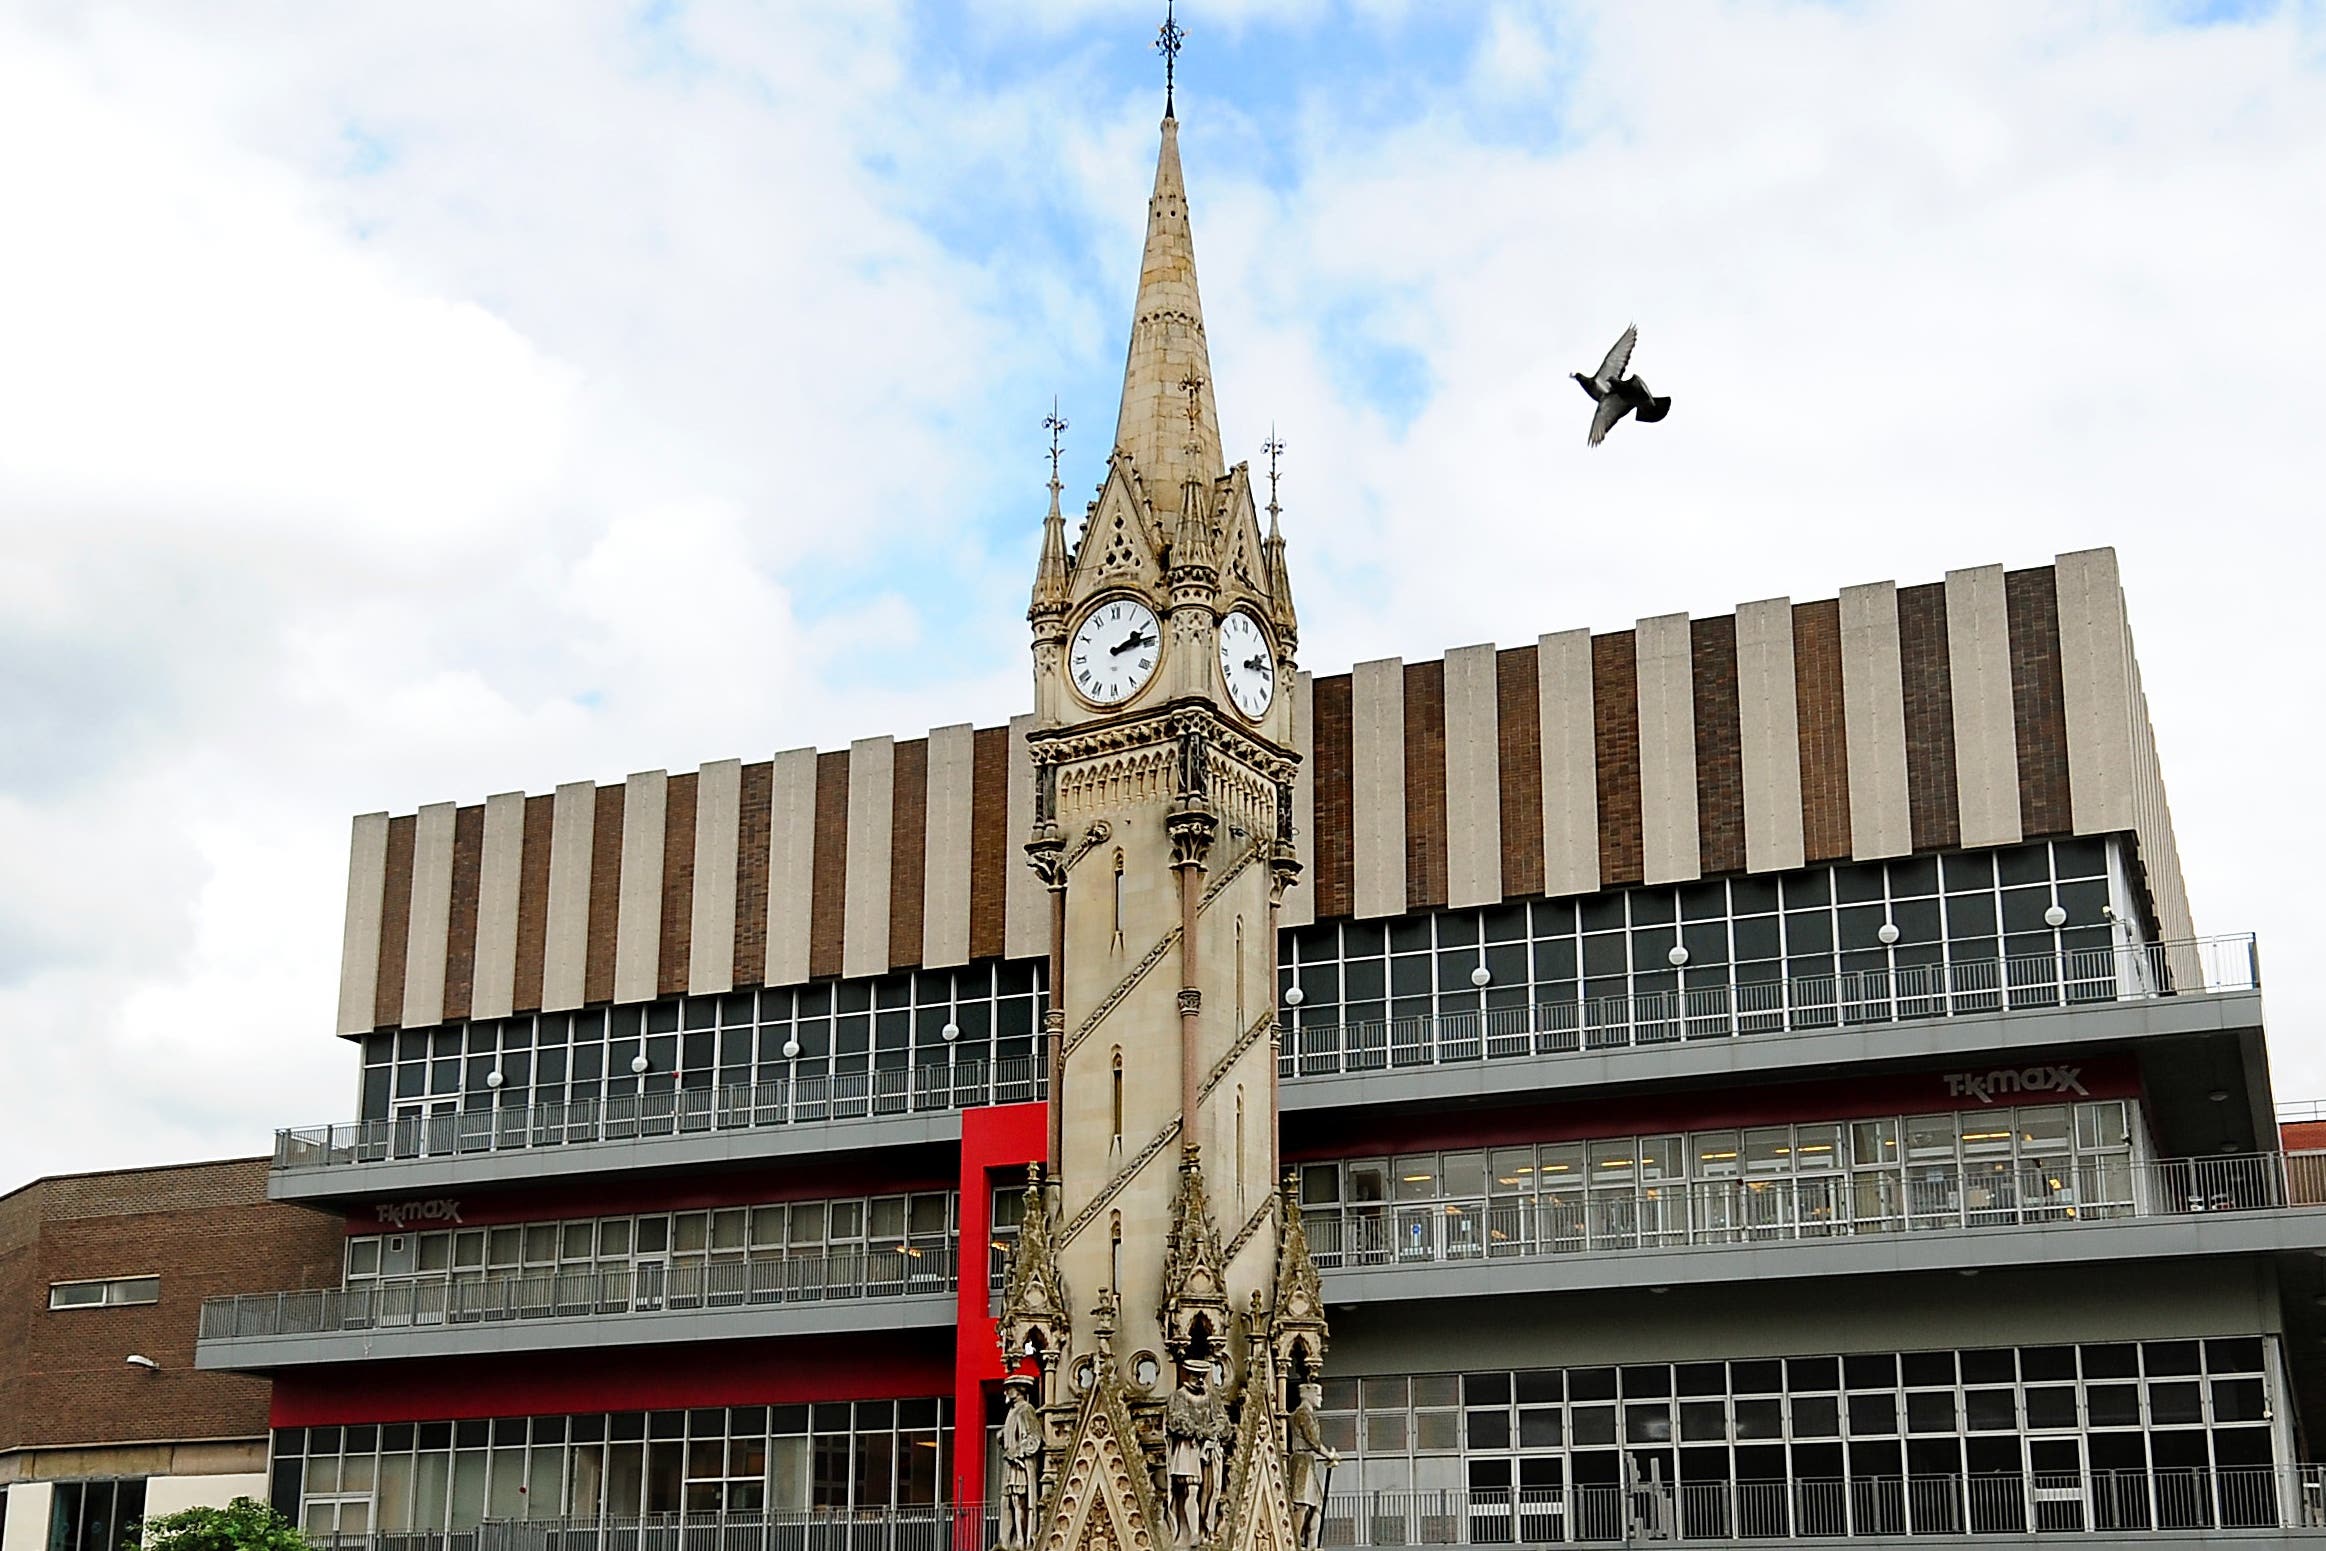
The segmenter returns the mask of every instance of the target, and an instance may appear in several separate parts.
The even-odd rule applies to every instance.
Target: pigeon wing
[[[1620,394],[1609,393],[1600,402],[1593,418],[1588,437],[1588,445],[1595,446],[1599,445],[1613,425],[1632,407]]]
[[[1653,423],[1661,420],[1667,415],[1672,401],[1669,396],[1651,397],[1635,411],[1637,421],[1644,423]]]
[[[1636,326],[1629,326],[1605,357],[1594,379],[1604,387],[1611,386],[1622,377],[1627,368],[1637,337]]]

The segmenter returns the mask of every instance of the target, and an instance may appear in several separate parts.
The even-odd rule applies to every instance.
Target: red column
[[[982,1507],[985,1499],[984,1415],[986,1388],[1003,1377],[988,1284],[991,1194],[995,1185],[1023,1185],[1026,1165],[1042,1161],[1047,1143],[1047,1104],[1038,1102],[974,1109],[963,1112],[960,1156],[958,1297],[954,1388],[953,1501],[958,1508]]]

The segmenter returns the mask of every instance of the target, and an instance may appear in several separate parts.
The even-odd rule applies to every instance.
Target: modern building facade
[[[268,1202],[269,1159],[252,1159],[40,1179],[0,1199],[0,1544],[8,1551],[117,1551],[146,1516],[267,1493],[269,1386],[261,1379],[195,1367],[197,1321],[204,1299],[336,1275],[342,1262],[337,1224],[319,1214]]]
[[[1034,597],[1037,703],[1026,717],[356,820],[337,1029],[358,1066],[352,1122],[279,1133],[269,1192],[338,1218],[344,1258],[330,1278],[204,1309],[201,1366],[271,1376],[273,1499],[315,1532],[370,1535],[685,1524],[744,1535],[805,1523],[856,1538],[989,1535],[1002,1278],[1040,1165],[1072,1319],[1054,1384],[1104,1357],[1129,1395],[1168,1390],[1174,1301],[1162,1244],[1193,1135],[1236,1308],[1270,1284],[1293,1203],[1329,1309],[1320,1426],[1337,1452],[1322,1535],[1332,1545],[2046,1535],[2092,1543],[2326,1532],[2309,1440],[2318,1424],[2326,1191],[2275,1127],[2254,940],[2196,934],[2112,552],[1689,616],[1303,673],[1279,514],[1220,450],[1174,123],[1166,122],[1109,477],[1071,544],[1054,495]],[[1166,813],[1194,782],[1219,820],[1196,861]],[[1084,1312],[1106,1293],[1121,1337],[1101,1353]],[[1149,723],[1204,707],[1199,750]]]

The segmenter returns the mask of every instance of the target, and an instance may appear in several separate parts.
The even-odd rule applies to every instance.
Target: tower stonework
[[[1300,871],[1293,847],[1295,620],[1276,513],[1263,537],[1247,465],[1224,468],[1174,117],[1164,118],[1115,443],[1077,540],[1068,545],[1055,472],[1030,608],[1037,721],[1027,740],[1037,784],[1027,859],[1047,888],[1051,914],[1050,1109],[1047,1158],[1004,1295],[1004,1353],[1037,1378],[1048,1446],[1034,1540],[1057,1551],[1150,1537],[1155,1544],[1287,1546],[1298,1537],[1281,1453],[1294,1373],[1313,1374],[1323,1354],[1322,1311],[1307,1299],[1279,1330],[1279,1289],[1315,1286],[1298,1233],[1288,1266],[1277,1146],[1275,981],[1279,906]]]

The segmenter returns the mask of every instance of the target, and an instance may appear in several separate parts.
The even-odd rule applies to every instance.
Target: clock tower
[[[1278,1188],[1275,991],[1278,904],[1299,873],[1291,829],[1296,622],[1273,498],[1264,537],[1247,466],[1224,467],[1174,115],[1166,109],[1114,443],[1101,487],[1070,545],[1055,466],[1030,610],[1037,724],[1029,739],[1037,786],[1027,857],[1048,888],[1052,917],[1048,1159],[1008,1278],[1001,1334],[1006,1355],[1037,1378],[1053,1470],[1044,1480],[1043,1545],[1069,1551],[1098,1539],[1218,1545],[1297,1541],[1283,1475],[1283,1421],[1296,1381],[1319,1366],[1325,1335],[1294,1205]],[[1097,1481],[1110,1447],[1142,1489],[1117,1504],[1106,1534],[1064,1521],[1090,1519],[1093,1487],[1070,1492],[1078,1468]]]

